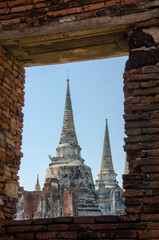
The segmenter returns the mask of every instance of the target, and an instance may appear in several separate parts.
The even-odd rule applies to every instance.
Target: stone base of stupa
[[[50,178],[55,178],[59,179],[61,185],[65,188],[72,188],[76,189],[78,198],[78,215],[82,216],[95,215],[100,215],[100,212],[97,205],[94,195],[94,190],[95,192],[94,185],[91,170],[91,168],[87,166],[81,161],[78,160],[70,161],[69,162],[67,158],[67,165],[66,163],[62,163],[62,162],[59,158],[59,163],[57,160],[54,164],[54,162],[52,162],[46,172],[46,176],[45,179]]]
[[[85,195],[86,196],[80,196],[78,199],[78,215],[81,216],[97,216],[101,215],[101,211],[99,210],[99,206],[98,206],[96,201],[94,197],[94,194],[93,196],[89,196]]]

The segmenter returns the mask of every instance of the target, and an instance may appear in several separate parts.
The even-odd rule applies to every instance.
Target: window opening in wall
[[[106,178],[101,167],[104,156],[102,158],[104,134],[109,130],[109,138],[110,142],[105,143],[105,148],[109,152],[111,147],[112,158],[114,169],[114,173],[108,176],[109,182],[114,184],[113,179],[117,179],[119,186],[122,187],[122,174],[124,173],[125,155],[123,148],[124,140],[123,99],[123,81],[122,77],[126,60],[126,57],[116,58],[48,66],[26,68],[25,101],[25,105],[23,110],[24,114],[23,144],[22,151],[24,155],[21,161],[21,168],[19,172],[20,178],[20,191],[22,195],[18,209],[17,219],[21,219],[45,217],[80,215],[89,215],[89,212],[94,215],[107,214],[116,214],[120,213],[120,201],[115,207],[115,201],[120,198],[120,188],[113,191],[109,188],[106,193],[112,200],[112,205],[100,205],[100,214],[95,203],[99,198],[96,191],[94,201],[92,201],[92,185],[90,184],[89,168],[84,169],[77,167],[75,171],[70,168],[68,172],[66,167],[60,168],[51,168],[51,172],[47,173],[47,177],[58,176],[63,172],[62,178],[69,187],[71,173],[77,179],[83,179],[84,174],[87,188],[91,188],[86,194],[88,199],[80,197],[81,207],[89,198],[92,209],[83,212],[77,208],[77,193],[71,184],[71,188],[63,188],[62,181],[52,180],[49,179],[45,182],[46,171],[51,163],[66,164],[78,165],[78,161],[82,163],[83,159],[85,164],[91,168],[96,190],[100,188],[101,198],[106,198],[102,194],[104,181],[98,181]],[[64,122],[68,120],[72,121],[69,116],[63,122],[65,100],[69,86],[70,90],[70,97],[67,101],[71,100],[76,134],[78,143],[72,149],[61,142],[60,149],[55,150],[58,147]],[[44,191],[50,194],[48,199],[42,194],[39,185],[43,188],[44,185]],[[68,208],[68,204],[63,208],[65,198],[73,207],[73,211]],[[86,191],[81,183],[79,183],[81,195]],[[31,207],[27,208],[25,202],[32,201]],[[57,162],[57,153],[59,154],[61,163]],[[46,205],[50,207],[49,212],[45,212]],[[81,153],[81,157],[79,154],[80,147],[82,148]],[[74,155],[76,158],[74,162]]]

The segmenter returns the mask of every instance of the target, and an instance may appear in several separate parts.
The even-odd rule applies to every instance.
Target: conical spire
[[[112,159],[110,144],[109,135],[107,119],[106,120],[106,124],[104,140],[103,150],[102,159],[101,165],[100,172],[98,175],[98,180],[96,180],[96,182],[95,186],[96,190],[100,190],[101,181],[103,184],[104,182],[105,188],[110,188],[115,187],[117,183],[116,178],[117,174],[114,171]]]
[[[72,107],[70,93],[69,83],[69,79],[67,79],[67,88],[66,95],[65,106],[64,115],[62,131],[60,140],[60,144],[63,144],[68,143],[72,145],[73,146],[78,146],[78,143],[75,130],[74,123]]]
[[[111,152],[110,143],[109,136],[108,127],[107,118],[106,121],[106,126],[104,139],[103,152],[102,156],[101,169],[100,171],[103,172],[109,172],[114,173],[114,171],[112,159]]]
[[[129,172],[129,165],[127,160],[127,156],[126,154],[125,160],[124,173],[124,174],[128,174]]]
[[[41,191],[40,185],[39,182],[39,174],[37,174],[37,182],[35,186],[35,190],[33,191]]]

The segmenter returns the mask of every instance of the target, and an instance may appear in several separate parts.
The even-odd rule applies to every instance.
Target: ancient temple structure
[[[39,182],[39,175],[37,175],[37,180],[34,191],[41,191],[40,185]]]
[[[125,207],[122,188],[118,184],[116,177],[117,175],[114,170],[109,137],[108,124],[106,119],[106,124],[102,158],[100,171],[94,186],[91,170],[91,168],[85,165],[81,155],[81,149],[78,143],[74,123],[70,92],[69,84],[69,80],[67,80],[67,85],[65,105],[63,124],[61,136],[59,144],[56,150],[58,155],[55,157],[50,157],[51,162],[46,172],[45,181],[42,191],[39,182],[39,177],[37,174],[37,180],[34,191],[25,191],[21,187],[21,199],[19,199],[17,215],[17,219],[29,219],[33,216],[36,218],[48,218],[62,216],[72,216],[109,215],[119,214],[123,213]],[[128,170],[128,165],[125,159],[125,174]]]
[[[127,160],[127,156],[126,154],[125,160],[124,173],[125,174],[129,174],[129,165]]]
[[[53,157],[51,162],[47,170],[45,180],[54,178],[59,179],[62,187],[67,188],[72,188],[76,189],[78,198],[78,215],[100,215],[100,212],[96,203],[95,196],[95,192],[93,180],[91,170],[92,169],[84,164],[84,159],[81,158],[81,149],[78,143],[75,128],[71,101],[69,84],[69,80],[67,78],[67,86],[65,106],[63,124],[61,136],[59,144],[56,150],[57,152],[57,157]]]
[[[60,185],[59,180],[57,179],[47,179],[47,181],[44,185],[42,190],[40,190],[39,178],[37,176],[37,182],[35,186],[35,190],[33,191],[27,191],[22,187],[19,188],[19,193],[21,196],[19,199],[18,203],[18,207],[17,211],[16,220],[20,220],[38,218],[48,218],[52,217],[69,216],[77,216],[78,214],[77,203],[77,194],[75,189],[70,188],[66,189]]]
[[[98,179],[96,181],[95,186],[97,197],[97,202],[101,211],[102,215],[110,214],[112,215],[116,214],[120,214],[124,212],[125,205],[124,202],[123,192],[122,188],[118,185],[118,183],[116,179],[117,174],[114,171],[113,163],[112,159],[110,143],[107,118],[106,120],[106,124],[104,140],[103,151],[101,165],[100,171],[98,175]]]

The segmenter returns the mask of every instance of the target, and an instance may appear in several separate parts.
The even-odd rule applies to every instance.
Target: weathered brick
[[[73,217],[58,217],[54,219],[55,224],[56,223],[60,223],[58,222],[63,223],[72,223],[73,221]]]
[[[48,225],[47,227],[48,231],[61,231],[68,230],[68,224],[55,224],[53,225]]]
[[[33,6],[34,5],[24,5],[26,6],[21,6],[15,7],[11,9],[11,13],[22,12],[29,11],[27,10],[32,10]]]
[[[6,8],[7,6],[7,2],[0,2],[0,8]]]
[[[106,215],[108,216],[96,216],[95,219],[95,223],[108,223],[117,222],[118,221],[118,217],[116,216],[110,215]],[[94,223],[93,221],[92,223]]]
[[[117,225],[115,224],[109,224],[99,223],[101,224],[94,223],[96,224],[91,224],[89,225],[89,229],[94,230],[104,229],[102,230],[106,229],[117,229]]]
[[[94,223],[95,221],[94,217],[92,216],[84,216],[80,217],[75,217],[74,219],[74,223]]]
[[[144,196],[144,194],[143,190],[128,189],[127,189],[124,193],[124,196],[127,197],[132,197],[130,198],[134,197],[137,197]]]
[[[142,206],[136,206],[134,207],[127,207],[125,208],[125,212],[128,213],[134,214],[137,213],[135,214],[142,213]]]
[[[40,232],[36,233],[36,239],[49,239],[56,238],[56,232]]]
[[[46,231],[46,226],[44,225],[40,225],[38,226],[19,226],[9,227],[8,230],[9,233],[18,233],[27,232],[31,232],[31,231],[33,232]]]
[[[138,232],[140,240],[141,239],[158,239],[159,237],[159,230],[139,230]]]
[[[107,6],[105,7],[110,7],[116,5],[116,0],[109,0],[111,1],[107,1],[105,5]]]
[[[78,232],[76,231],[66,231],[68,232],[64,231],[66,232],[61,231],[61,232],[56,233],[58,239],[59,238],[74,239],[78,238]]]
[[[9,7],[12,8],[16,6],[23,5],[28,5],[32,4],[32,0],[13,0],[15,1],[10,1],[8,4]]]
[[[115,230],[114,229],[113,234],[114,239],[118,238],[119,235],[121,237],[119,238],[124,238],[125,236],[129,236],[129,238],[137,238],[137,234],[136,230]]]
[[[18,240],[25,239],[30,240],[34,239],[34,233],[19,233],[15,235],[16,240]]]

